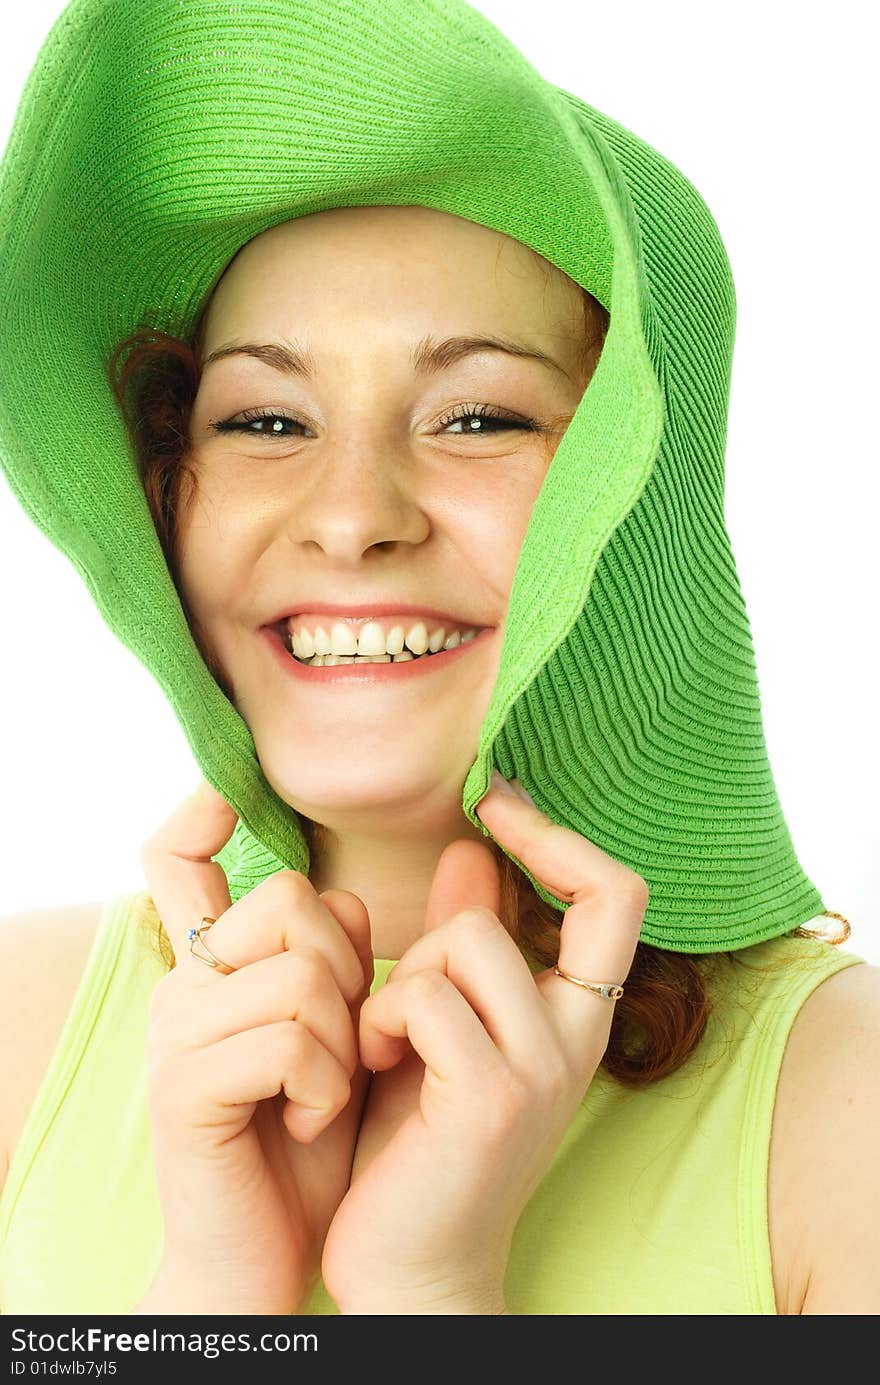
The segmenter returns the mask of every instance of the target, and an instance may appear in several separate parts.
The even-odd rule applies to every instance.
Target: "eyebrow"
[[[538,350],[503,337],[466,335],[452,336],[436,341],[430,335],[421,340],[411,351],[411,361],[418,376],[433,374],[448,368],[468,355],[485,351],[498,351],[517,357],[535,360],[570,379],[569,373],[553,358]],[[263,343],[227,344],[211,352],[203,362],[202,371],[216,361],[239,354],[254,357],[282,374],[297,374],[310,381],[316,372],[316,365],[309,351],[293,345],[278,343]]]

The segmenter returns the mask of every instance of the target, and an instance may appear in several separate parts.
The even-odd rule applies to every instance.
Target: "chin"
[[[404,812],[410,819],[422,809],[443,810],[453,806],[459,810],[465,773],[454,788],[445,787],[449,780],[418,778],[390,781],[381,774],[366,766],[353,776],[346,767],[335,771],[324,770],[314,776],[304,772],[300,763],[294,780],[294,775],[274,777],[264,769],[268,781],[279,796],[299,813],[315,821],[332,823],[337,816],[366,812],[370,814]]]

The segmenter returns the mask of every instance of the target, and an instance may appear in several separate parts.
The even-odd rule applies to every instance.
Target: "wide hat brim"
[[[76,567],[110,628],[154,676],[169,699],[202,771],[240,814],[234,837],[217,858],[227,871],[233,902],[278,868],[309,869],[298,817],[264,779],[249,729],[209,672],[189,630],[146,504],[129,440],[106,377],[115,344],[143,324],[187,338],[225,266],[244,243],[279,222],[338,206],[421,204],[477,222],[524,242],[590,291],[611,313],[599,365],[558,448],[535,504],[513,581],[498,674],[462,795],[463,812],[489,836],[474,812],[494,767],[520,778],[543,810],[642,874],[651,888],[642,941],[691,953],[734,949],[789,931],[824,908],[795,857],[767,760],[749,629],[723,519],[723,454],[735,308],[729,265],[712,218],[687,179],[650,147],[583,102],[547,83],[489,22],[466,4],[388,0],[379,10],[359,3],[189,0],[73,0],[50,32],[27,82],[0,171],[0,451],[10,486],[32,520]],[[541,897],[561,911],[567,907],[529,876]]]

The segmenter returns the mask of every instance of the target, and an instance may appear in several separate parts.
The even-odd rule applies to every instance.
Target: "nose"
[[[304,463],[305,489],[293,486],[287,528],[292,541],[302,544],[317,544],[329,558],[340,564],[356,562],[373,546],[423,542],[430,532],[431,525],[426,506],[427,496],[418,493],[416,464],[405,444],[393,444],[386,438],[367,438],[362,427],[357,436],[329,439]]]

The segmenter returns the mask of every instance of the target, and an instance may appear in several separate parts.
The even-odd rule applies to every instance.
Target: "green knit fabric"
[[[241,244],[278,222],[341,205],[422,204],[481,223],[529,245],[593,294],[611,313],[600,363],[558,448],[534,507],[513,582],[499,671],[461,799],[471,823],[493,767],[521,779],[541,809],[645,876],[651,895],[640,937],[656,947],[697,953],[740,948],[790,931],[825,908],[795,855],[768,761],[750,629],[723,514],[726,423],[736,311],[731,269],[712,215],[684,175],[635,134],[543,78],[489,20],[457,0],[73,0],[52,27],[24,89],[0,172],[0,454],[10,486],[29,516],[78,570],[107,625],[154,676],[174,709],[199,767],[241,816],[235,834],[220,854],[233,902],[279,868],[309,869],[297,814],[269,788],[256,758],[252,735],[198,654],[162,553],[105,370],[114,345],[140,325],[189,337],[204,300]],[[568,906],[538,886],[539,895],[562,912]]]

